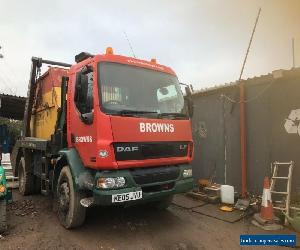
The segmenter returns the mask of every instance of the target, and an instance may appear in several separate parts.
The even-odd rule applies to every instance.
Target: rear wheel
[[[34,193],[34,175],[26,170],[25,165],[25,160],[22,156],[19,162],[18,169],[19,188],[19,192],[23,195],[28,195]]]
[[[61,171],[58,180],[57,188],[58,216],[60,222],[65,228],[69,229],[81,226],[85,222],[86,209],[80,204],[80,200],[84,197],[83,193],[76,191],[71,172],[69,166],[64,166]]]
[[[4,200],[0,200],[0,234],[4,232],[7,228],[6,219],[6,201]]]

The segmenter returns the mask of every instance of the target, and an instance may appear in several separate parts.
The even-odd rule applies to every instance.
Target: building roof
[[[257,76],[256,76],[252,78],[242,79],[241,81],[246,85],[251,84],[262,84],[268,82],[269,82],[274,79],[300,77],[300,67],[296,68],[293,68],[289,70],[283,70],[283,69],[271,71],[273,72],[265,75]],[[199,95],[203,95],[212,94],[221,90],[223,90],[227,88],[232,88],[238,86],[239,82],[240,81],[234,81],[236,82],[232,82],[213,86],[214,87],[203,88],[199,90],[194,91],[192,94],[196,96]]]
[[[22,120],[23,118],[26,100],[26,97],[11,95],[0,93],[0,116],[3,117],[18,120]]]

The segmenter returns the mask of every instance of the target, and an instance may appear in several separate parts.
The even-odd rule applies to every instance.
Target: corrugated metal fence
[[[295,166],[293,176],[292,189],[293,195],[300,194],[300,140],[300,68],[287,71],[277,71],[265,76],[245,80],[246,98],[247,163],[247,173],[248,191],[255,194],[261,194],[264,176],[271,176],[271,162],[278,161],[295,161]],[[195,143],[195,158],[193,162],[193,170],[195,178],[213,178],[216,183],[234,185],[237,190],[241,190],[240,142],[239,111],[239,88],[237,84],[233,84],[195,93],[193,97],[195,108],[193,123],[193,135]]]

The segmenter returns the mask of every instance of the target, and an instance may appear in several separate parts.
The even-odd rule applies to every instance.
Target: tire
[[[173,195],[169,195],[171,196],[168,196],[158,201],[153,202],[151,205],[153,207],[157,209],[158,210],[166,210],[171,204],[173,199]]]
[[[5,232],[7,228],[6,217],[6,201],[4,200],[0,200],[0,234],[4,232],[4,230]]]
[[[19,162],[18,169],[19,188],[19,192],[23,195],[29,195],[34,193],[35,189],[35,182],[34,175],[31,173],[26,171],[25,164],[25,160],[22,156]]]
[[[69,166],[64,166],[61,171],[58,179],[57,186],[57,195],[56,193],[57,201],[57,210],[58,218],[60,222],[66,229],[70,229],[75,228],[80,226],[84,223],[86,214],[86,209],[80,203],[80,199],[84,198],[84,194],[75,190],[75,188],[71,172]]]

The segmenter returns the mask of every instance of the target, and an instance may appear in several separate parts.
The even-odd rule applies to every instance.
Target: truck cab
[[[27,106],[24,116],[24,137],[17,142],[14,151],[15,172],[19,175],[21,193],[30,194],[36,185],[41,187],[42,193],[54,192],[58,202],[58,216],[62,224],[69,229],[80,225],[84,222],[86,207],[93,206],[122,205],[127,206],[143,203],[159,208],[166,208],[170,203],[174,194],[191,190],[193,185],[191,162],[193,157],[193,146],[190,117],[192,113],[192,104],[188,94],[184,97],[177,77],[173,70],[152,60],[148,61],[114,54],[112,48],[108,47],[105,54],[95,55],[81,53],[75,57],[76,64],[64,70],[59,84],[53,82],[51,86],[60,86],[60,103],[54,111],[53,116],[48,116],[49,122],[36,122],[37,110],[44,112],[42,108],[35,107],[39,80],[31,82]],[[37,67],[44,61],[40,58],[36,63]],[[52,118],[55,122],[50,126]],[[47,83],[40,83],[41,87]],[[33,133],[40,130],[40,134]],[[44,104],[40,107],[48,107]],[[43,60],[47,63],[52,61]]]
[[[86,59],[71,68],[69,73],[68,96],[68,103],[69,111],[67,115],[67,127],[70,128],[67,133],[68,146],[76,148],[85,166],[93,169],[112,170],[167,165],[173,165],[190,162],[192,155],[192,137],[189,116],[186,109],[183,96],[176,75],[170,68],[154,63],[111,54],[107,53]]]

